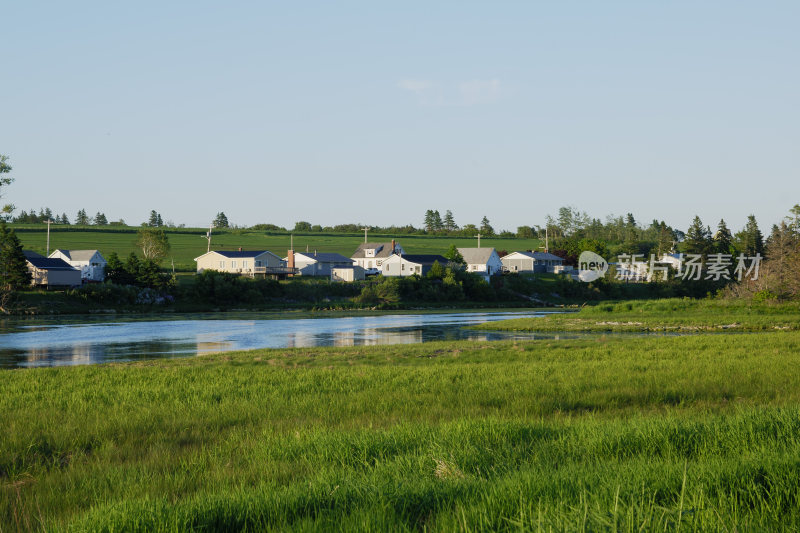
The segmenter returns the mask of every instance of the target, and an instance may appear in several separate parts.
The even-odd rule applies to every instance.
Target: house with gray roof
[[[494,248],[458,248],[458,251],[464,259],[467,272],[480,275],[488,282],[491,276],[497,274],[501,274],[503,269],[503,265],[499,256]]]
[[[381,273],[385,276],[410,276],[414,275],[425,276],[436,261],[444,268],[449,263],[448,259],[440,255],[414,254],[393,254],[382,262],[381,267]]]
[[[212,270],[220,272],[233,273],[252,277],[272,275],[283,276],[293,272],[280,257],[270,251],[262,250],[251,251],[239,249],[240,250],[212,250],[194,259],[197,264],[197,272],[200,273],[206,270]]]
[[[380,269],[383,261],[388,258],[393,254],[403,254],[404,250],[396,241],[392,240],[391,242],[377,243],[362,243],[351,256],[352,263],[368,271],[374,271],[374,269]]]
[[[537,252],[530,251],[526,252],[514,252],[501,258],[504,271],[515,273],[529,273],[556,272],[562,270],[563,264],[563,258],[547,252]]]
[[[69,250],[57,249],[47,257],[52,258],[61,259],[73,267],[81,271],[81,278],[83,282],[102,282],[105,278],[105,270],[107,262],[98,250]]]
[[[321,276],[330,277],[334,268],[343,267],[353,267],[353,261],[349,258],[337,253],[299,252],[293,252],[294,256],[293,264],[287,256],[288,263],[293,265],[297,270],[299,275],[306,276]]]

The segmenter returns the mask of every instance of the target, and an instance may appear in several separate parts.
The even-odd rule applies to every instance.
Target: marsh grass
[[[796,330],[800,329],[800,304],[796,302],[786,303],[753,303],[712,299],[696,300],[686,299],[645,300],[605,303],[581,308],[578,312],[552,315],[540,318],[516,319],[494,322],[475,326],[476,329],[510,331],[569,331],[602,332],[647,331],[684,332],[713,331],[718,332]]]
[[[2,371],[0,375],[0,530],[104,531],[355,530],[615,531],[684,530],[738,531],[800,528],[800,332],[646,338],[602,338],[567,341],[450,342],[405,346],[265,350],[136,363]]]

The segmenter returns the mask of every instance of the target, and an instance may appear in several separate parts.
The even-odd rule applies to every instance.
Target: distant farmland
[[[115,252],[123,259],[132,252],[139,252],[135,244],[138,227],[78,227],[53,225],[50,234],[50,249],[98,249],[106,258],[111,252]],[[290,246],[290,234],[243,230],[218,230],[212,234],[212,250],[267,249],[283,257]],[[174,259],[175,269],[181,271],[193,271],[195,267],[194,258],[206,252],[205,228],[165,228],[172,248],[163,266],[169,267]],[[387,242],[394,238],[399,242],[407,253],[429,254],[444,254],[452,243],[460,247],[477,247],[477,238],[418,235],[410,236],[369,234],[370,242]],[[363,234],[297,233],[293,235],[295,251],[335,252],[349,257],[364,239]],[[45,226],[18,225],[12,224],[25,248],[44,254],[47,246],[47,234]],[[493,247],[499,250],[514,251],[534,249],[541,245],[538,239],[481,238],[481,247]]]

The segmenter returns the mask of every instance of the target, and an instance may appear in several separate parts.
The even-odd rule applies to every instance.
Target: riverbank
[[[603,303],[593,306],[584,306],[576,313],[530,318],[513,319],[474,326],[474,328],[487,331],[564,332],[722,332],[784,331],[800,329],[800,303],[757,303],[738,301],[707,299],[703,300],[678,299],[666,299],[650,301],[643,300],[615,303]]]
[[[0,522],[19,529],[145,531],[203,529],[208,531],[314,529],[364,530],[455,529],[508,530],[551,528],[559,530],[651,529],[736,530],[794,529],[800,526],[800,439],[800,367],[796,363],[800,331],[766,333],[515,342],[446,342],[404,346],[262,350],[138,363],[3,371],[4,393],[0,398]]]

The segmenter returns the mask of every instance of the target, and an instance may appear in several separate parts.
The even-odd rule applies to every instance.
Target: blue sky
[[[540,224],[561,205],[573,205],[596,217],[631,212],[640,220],[662,219],[684,231],[696,213],[713,227],[723,217],[738,231],[752,212],[766,231],[800,200],[800,68],[800,3],[794,2],[604,2],[343,2],[244,3],[192,2],[77,3],[9,2],[2,9],[0,101],[0,153],[10,156],[16,181],[4,195],[20,209],[48,206],[73,218],[80,207],[138,225],[154,209],[176,223],[204,226],[221,210],[236,224],[274,223],[291,227],[298,219],[325,225],[353,222],[381,225],[421,224],[426,209],[452,210],[458,224],[478,223],[485,214],[497,229]]]

